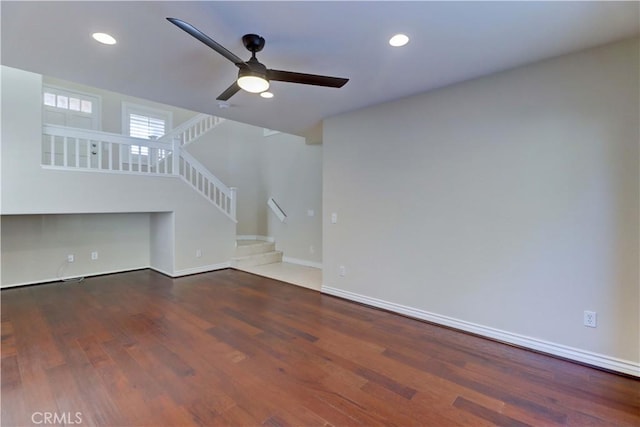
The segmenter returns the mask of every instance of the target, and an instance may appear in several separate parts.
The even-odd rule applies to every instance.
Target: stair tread
[[[237,244],[234,256],[237,257],[244,257],[254,255],[258,255],[267,253],[272,252],[276,250],[275,243],[266,241],[258,240],[242,240],[237,242]]]
[[[263,252],[244,256],[234,257],[230,258],[233,260],[242,260],[260,257],[262,256],[273,255],[282,255],[283,251],[271,251],[267,252]]]
[[[237,241],[237,246],[247,246],[262,245],[266,245],[271,244],[274,242],[263,241],[255,240],[257,241],[239,240],[241,241]]]

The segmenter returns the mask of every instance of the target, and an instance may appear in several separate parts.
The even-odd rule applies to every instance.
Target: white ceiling
[[[277,130],[303,135],[326,117],[392,100],[540,60],[630,37],[640,33],[639,2],[263,2],[44,2],[1,1],[1,64]],[[241,91],[230,99],[231,108],[220,109],[215,98],[234,81],[238,70],[231,62],[165,20],[168,16],[187,21],[242,58],[251,56],[241,43],[241,35],[254,32],[266,38],[266,47],[257,57],[269,68],[351,78],[341,90],[277,82],[272,83],[273,99],[267,100]],[[95,31],[109,32],[119,41],[115,46],[100,46],[89,37]],[[412,38],[404,48],[391,48],[387,43],[389,36],[402,31]]]

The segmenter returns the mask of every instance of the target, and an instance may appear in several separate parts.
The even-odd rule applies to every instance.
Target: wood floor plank
[[[22,382],[20,372],[17,356],[16,355],[4,356],[1,359],[1,373],[2,371],[1,384],[2,390],[8,390],[20,387]]]
[[[79,392],[81,389],[76,377],[80,373],[73,369],[70,369],[68,365],[60,365],[47,370],[46,374],[50,385],[53,397],[55,399],[58,410],[69,419],[77,420],[76,414],[80,414],[78,419],[87,425],[96,425],[100,424],[100,420],[99,411],[96,411],[91,399],[86,399],[87,394]]]
[[[64,408],[73,413],[82,412],[83,423],[91,425],[105,425],[116,420],[123,420],[120,409],[114,398],[107,389],[98,370],[87,358],[76,337],[70,333],[69,325],[60,323],[60,334],[54,337],[56,345],[64,356],[66,363],[48,370],[49,385],[58,399],[66,399],[74,402],[79,399],[78,405],[65,405]],[[57,396],[58,391],[63,393]]]
[[[174,279],[146,270],[90,278],[80,283],[61,283],[1,290],[2,426],[35,425],[31,417],[37,411],[71,415],[81,411],[84,425],[220,426],[390,426],[595,425],[640,426],[640,380],[608,373],[415,320],[273,280],[230,269]]]
[[[356,374],[357,374],[365,378],[369,381],[378,385],[392,392],[397,394],[406,399],[409,400],[415,395],[417,391],[410,387],[401,384],[389,377],[383,374],[381,374],[371,369],[362,367],[356,370]]]
[[[625,419],[627,414],[632,414],[638,408],[637,404],[627,405],[625,401],[637,394],[639,390],[630,390],[625,396],[614,390],[607,390],[606,386],[601,387],[585,386],[585,381],[573,378],[561,383],[529,374],[523,374],[522,378],[526,378],[526,398],[557,410],[564,410],[580,412],[587,416],[591,413],[597,414],[615,419]],[[478,376],[485,382],[489,384],[498,385],[508,381],[514,382],[514,376],[505,374],[499,370],[492,370],[490,366],[484,365],[479,367],[471,363],[466,366],[465,372],[471,377]],[[515,381],[519,380],[516,375]]]
[[[484,419],[501,426],[518,427],[529,427],[530,425],[491,410],[473,402],[462,397],[459,397],[454,403],[454,407],[462,409]]]
[[[7,357],[15,356],[16,354],[15,334],[14,333],[13,322],[6,320],[8,321],[2,321],[0,328],[1,334],[1,340],[0,345],[2,349],[2,358]]]
[[[236,405],[228,409],[221,414],[221,424],[233,426],[254,426],[259,424],[257,420],[254,418],[246,411]]]

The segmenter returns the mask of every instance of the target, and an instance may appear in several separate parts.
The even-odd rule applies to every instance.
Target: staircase
[[[43,168],[66,170],[89,170],[98,172],[128,174],[178,176],[219,209],[232,220],[236,222],[236,189],[225,185],[203,165],[190,155],[184,148],[218,126],[225,119],[200,113],[156,140],[144,139],[87,129],[74,128],[47,124],[43,125],[42,153],[41,164]]]
[[[188,121],[173,129],[167,134],[160,138],[160,141],[172,142],[175,138],[178,141],[180,146],[189,145],[214,128],[224,121],[225,119],[215,116],[204,114],[199,114]]]
[[[184,148],[191,143],[196,141],[202,136],[213,129],[225,120],[224,119],[204,114],[200,114],[173,129],[161,138],[160,141],[171,142],[174,151],[167,161],[172,163],[171,169],[175,175],[178,175],[195,190],[212,203],[231,219],[237,222],[236,217],[236,188],[228,187],[224,184],[204,166],[188,153]]]
[[[241,269],[256,266],[282,262],[282,251],[275,251],[275,243],[257,240],[238,240],[236,248],[235,255],[231,260],[231,267]]]

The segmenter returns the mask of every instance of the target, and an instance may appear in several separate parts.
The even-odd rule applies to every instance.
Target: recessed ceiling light
[[[275,97],[274,96],[274,94],[270,92],[266,91],[261,93],[260,92],[260,96],[267,99]]]
[[[116,44],[116,39],[110,35],[109,34],[97,32],[98,33],[93,33],[92,36],[95,40],[103,44],[109,45],[113,45]]]
[[[409,37],[404,34],[396,34],[389,40],[389,44],[394,47],[400,47],[406,45],[409,41]]]

